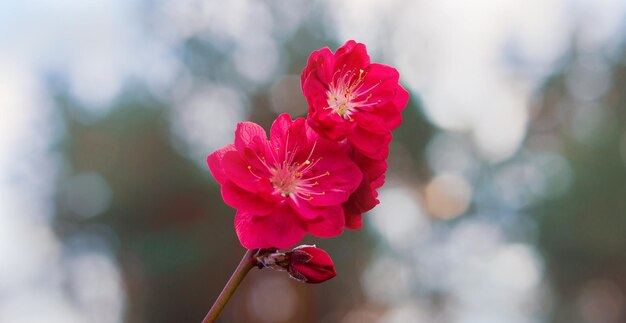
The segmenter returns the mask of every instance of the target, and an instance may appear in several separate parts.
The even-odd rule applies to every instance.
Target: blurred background
[[[323,285],[302,285],[279,272],[252,270],[223,313],[220,322],[334,322],[525,323],[529,322],[626,323],[626,2],[618,0],[426,0],[274,1],[33,0],[0,2],[0,322],[131,323],[200,322],[244,252],[233,231],[233,211],[222,202],[218,186],[205,165],[205,156],[232,140],[236,122],[249,120],[267,127],[280,112],[302,117],[308,109],[300,91],[299,76],[311,51],[327,46],[334,50],[350,38],[367,44],[372,60],[397,67],[411,96],[402,125],[394,132],[387,183],[380,192],[381,204],[365,216],[364,228],[333,239],[305,239],[331,252],[339,275]]]

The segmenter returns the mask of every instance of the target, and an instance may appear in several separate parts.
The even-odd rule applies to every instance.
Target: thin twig
[[[257,261],[255,257],[257,250],[255,249],[248,249],[237,267],[233,273],[213,305],[201,323],[213,323],[217,318],[226,304],[234,293],[236,289],[243,280],[248,272],[257,265]]]

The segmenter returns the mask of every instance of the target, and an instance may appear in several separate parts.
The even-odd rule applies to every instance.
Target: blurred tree
[[[626,55],[614,62],[593,52],[610,69],[611,85],[604,95],[589,101],[581,100],[580,95],[567,86],[568,78],[571,83],[576,64],[585,64],[580,56],[590,54],[574,53],[562,70],[546,83],[541,113],[534,122],[529,139],[549,133],[557,135],[562,141],[562,152],[569,161],[573,172],[573,178],[570,190],[563,196],[537,204],[534,209],[540,228],[539,248],[544,253],[548,274],[556,296],[551,322],[626,322],[626,316],[626,203],[626,161],[624,153],[624,135],[626,131],[626,97],[624,90],[626,83],[626,69],[622,63]],[[606,298],[594,294],[595,302],[589,306],[585,305],[589,300],[588,286],[595,281],[608,282],[608,289],[603,292]],[[583,122],[576,122],[581,113],[587,113]],[[595,121],[590,118],[600,118],[596,126],[589,125]],[[589,131],[579,127],[593,127]]]

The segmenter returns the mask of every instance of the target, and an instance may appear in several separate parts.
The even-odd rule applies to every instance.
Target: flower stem
[[[240,262],[211,308],[201,323],[211,323],[215,321],[228,301],[234,293],[236,289],[243,280],[248,272],[257,265],[257,261],[254,256],[258,250],[255,249],[248,249],[244,255]]]

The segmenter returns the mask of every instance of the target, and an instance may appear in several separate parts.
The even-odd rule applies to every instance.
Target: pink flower
[[[357,189],[343,205],[346,225],[350,229],[358,229],[362,227],[362,214],[372,209],[379,203],[377,189],[383,185],[385,180],[385,173],[387,169],[387,164],[386,160],[378,160],[369,158],[364,156],[358,152],[353,152],[352,158],[362,171],[363,175],[362,181]]]
[[[293,120],[285,113],[276,119],[271,128],[269,141],[265,129],[251,122],[238,123],[234,144],[227,145],[207,157],[207,163],[214,177],[221,185],[221,190],[224,201],[237,210],[235,218],[235,228],[239,239],[243,246],[249,249],[260,248],[287,248],[298,242],[307,233],[324,238],[340,235],[345,225],[345,217],[341,204],[345,202],[361,183],[362,175],[360,169],[340,148],[339,144],[323,138],[311,129],[302,118]]]
[[[388,154],[388,146],[391,139],[391,131],[401,123],[401,114],[408,101],[408,93],[399,83],[399,75],[396,69],[382,64],[371,63],[364,44],[350,40],[333,54],[328,48],[323,48],[312,53],[301,75],[302,90],[309,104],[308,122],[310,126],[323,136],[332,140],[339,141],[345,139],[358,151],[372,159],[385,159]]]
[[[288,261],[287,270],[290,276],[303,282],[314,284],[323,282],[336,276],[336,271],[331,257],[323,250],[314,246],[302,245],[286,253]]]

